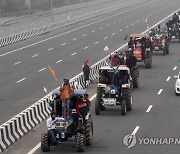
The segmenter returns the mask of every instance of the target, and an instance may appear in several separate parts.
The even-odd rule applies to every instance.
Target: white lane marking
[[[73,41],[77,40],[77,38],[74,38]]]
[[[20,64],[22,62],[17,62],[12,65],[15,65]]]
[[[100,42],[96,42],[93,44],[98,44]]]
[[[107,27],[111,26],[109,25],[108,23]]]
[[[102,27],[99,28],[100,30],[104,28]]]
[[[30,150],[27,154],[33,154],[36,150],[40,148],[41,144],[41,142],[39,142],[34,148]]]
[[[172,13],[169,16],[166,17],[157,23],[150,27],[149,29],[146,30],[147,30],[141,33],[145,33],[152,28],[156,27],[159,24],[164,21],[168,18],[173,15],[174,13],[177,12],[178,10],[175,11]],[[38,143],[38,145],[36,147],[33,153],[31,153],[30,152],[28,154],[33,154],[36,150],[40,148],[40,143]],[[116,51],[119,50],[123,48],[127,45],[127,43],[123,45],[120,48],[116,49]],[[73,78],[76,78],[78,75]],[[93,99],[96,97],[95,95]],[[139,130],[139,126],[137,126]],[[90,99],[92,101],[91,98]],[[96,94],[95,94],[96,95]],[[137,131],[136,131],[137,132]],[[34,149],[34,148],[33,148]]]
[[[40,72],[44,70],[46,70],[46,68],[43,68],[38,71],[39,72]]]
[[[64,60],[60,60],[55,63],[59,63],[63,61]]]
[[[87,36],[87,34],[84,34],[83,37]]]
[[[132,135],[136,135],[137,131],[139,130],[140,126],[136,126],[136,127],[132,133]]]
[[[93,29],[92,33],[96,32],[94,31]]]
[[[27,78],[22,78],[22,79],[17,81],[16,83],[19,83],[25,80]]]
[[[32,56],[33,58],[38,56],[40,54],[36,54]]]
[[[105,39],[109,38],[107,37],[103,38]]]
[[[76,52],[75,52],[71,54],[72,56],[76,54]]]
[[[175,70],[177,69],[177,66],[176,66],[172,69]]]
[[[126,28],[130,27],[128,26],[124,27]]]
[[[146,111],[147,113],[150,112],[151,108],[152,110],[153,105],[150,105]]]
[[[116,22],[112,22],[115,24],[116,24]]]
[[[162,93],[163,89],[160,89],[158,93],[156,94],[160,95]]]
[[[9,30],[14,30],[16,28],[12,28]]]
[[[112,36],[116,34],[117,33],[112,33]]]
[[[84,50],[88,48],[88,47],[87,45],[84,49]]]
[[[133,26],[134,24],[135,23],[130,24]]]
[[[171,77],[170,76],[166,79],[167,83],[169,81]]]
[[[67,45],[65,44],[67,43],[63,43],[63,44],[60,45],[62,46]]]
[[[122,30],[123,29],[118,30],[121,32]]]
[[[50,49],[47,50],[49,51],[54,50],[52,49],[54,48],[50,48]]]
[[[139,21],[140,20],[137,20],[137,24]]]
[[[152,3],[154,2],[150,2],[150,3],[143,4],[133,8],[129,9],[113,15],[106,18],[101,19],[97,21],[93,22],[83,26],[76,28],[66,32],[62,33],[58,35],[56,35],[52,37],[45,39],[35,43],[25,46],[21,48],[17,49],[14,50],[0,55],[0,57],[2,57],[6,55],[10,54],[23,49],[36,45],[49,40],[59,37],[63,35],[68,34],[77,30],[81,29],[85,27],[87,27],[96,23],[98,23],[102,21],[106,20],[119,15],[130,11],[138,8],[148,4]],[[171,14],[163,19],[159,22],[157,23],[161,23],[162,22],[174,14],[174,13],[178,11],[177,9],[176,11],[175,11]],[[156,23],[154,26],[155,28]],[[91,31],[94,32],[96,31]]]
[[[36,152],[41,146],[41,142],[39,142],[34,148],[30,150],[27,154],[32,154]],[[96,93],[88,100],[93,101],[96,97]]]

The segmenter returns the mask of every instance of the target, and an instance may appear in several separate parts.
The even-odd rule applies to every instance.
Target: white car
[[[175,88],[175,93],[176,95],[180,95],[180,71],[179,74],[176,76],[173,77],[176,79]]]

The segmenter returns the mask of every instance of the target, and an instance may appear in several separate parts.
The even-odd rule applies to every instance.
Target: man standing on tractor
[[[128,48],[131,48],[133,51],[134,45],[133,37],[130,37],[130,39],[128,43]]]
[[[74,89],[73,91],[73,86],[70,85],[69,80],[70,79],[66,79],[65,77],[64,82],[60,88],[59,91],[60,91],[60,95],[62,99],[62,113],[64,116],[62,117],[66,118],[67,115],[68,117],[70,110],[70,100],[72,97],[73,93]]]

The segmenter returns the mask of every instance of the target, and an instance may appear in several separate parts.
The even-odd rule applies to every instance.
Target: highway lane
[[[1,66],[1,78],[0,82],[1,86],[1,104],[5,107],[1,109],[1,122],[5,122],[7,120],[32,104],[36,100],[44,96],[43,85],[47,87],[49,91],[53,89],[59,85],[58,83],[54,82],[52,77],[47,69],[47,65],[51,65],[57,71],[57,75],[60,79],[66,76],[70,78],[74,76],[83,69],[81,68],[84,58],[88,58],[91,64],[97,61],[109,53],[106,53],[102,51],[105,46],[108,42],[111,51],[115,50],[115,49],[125,42],[122,40],[126,31],[119,31],[120,26],[116,23],[112,24],[111,26],[107,26],[109,23],[117,22],[120,17],[121,20],[124,15],[123,13],[119,18],[114,16],[115,20],[110,18],[105,25],[104,21],[103,21],[102,25],[94,25],[80,29],[83,31],[78,30],[62,36],[66,38],[62,38],[62,37],[50,40],[49,44],[45,42],[20,51],[18,51],[12,54],[2,57],[0,62]],[[135,21],[131,20],[127,20],[124,22],[122,22],[122,28],[126,26],[126,21],[128,25],[133,22],[137,21],[137,18],[142,22],[136,22],[137,30],[134,26],[127,29],[128,33],[137,32],[142,32],[142,29],[146,30],[145,29],[143,20],[140,20],[144,15],[144,13],[141,17],[134,18]],[[61,46],[59,45],[65,41],[59,42],[63,39],[68,39],[70,37],[72,41],[71,46]],[[86,29],[91,29],[91,35],[84,36],[83,30],[86,31]],[[7,116],[2,116],[5,114],[4,109],[9,110],[11,106],[12,111]],[[92,45],[85,50],[84,49],[89,43],[93,41]],[[167,9],[171,13],[174,9],[175,2],[171,9]],[[55,32],[42,37],[45,38],[55,34]],[[53,48],[55,44],[58,48],[48,51],[48,49]],[[73,42],[72,38],[77,38],[77,35],[82,37],[77,39]],[[103,29],[99,29],[104,25],[108,30]],[[97,27],[98,27],[98,32],[92,32],[95,27],[97,31]],[[117,31],[121,32],[116,35],[111,35]],[[62,59],[63,56],[63,62],[55,63]],[[160,16],[166,16],[163,12]],[[99,44],[93,44],[101,40]],[[131,10],[130,14],[133,14],[133,10]],[[104,40],[107,35],[109,38]],[[120,33],[122,38],[119,39]],[[8,48],[4,48],[6,52]],[[73,55],[74,52],[79,53]],[[20,63],[15,65],[13,64],[20,62]],[[13,46],[8,47],[13,49]],[[36,39],[43,39],[41,37]],[[148,11],[153,12],[151,9]],[[32,41],[37,41],[35,40],[33,38]],[[23,61],[18,58],[24,59]],[[167,14],[168,15],[167,11],[164,10]],[[20,47],[23,44],[19,44]],[[12,104],[10,106],[6,104]],[[31,41],[24,42],[28,43]],[[96,37],[98,39],[95,41]],[[81,61],[78,59],[82,59]],[[158,18],[162,19],[161,17]],[[50,44],[53,46],[48,45]]]
[[[73,18],[79,17],[86,14],[92,13],[99,10],[104,9],[106,9],[114,7],[118,5],[121,7],[120,4],[126,4],[128,3],[124,0],[120,0],[116,1],[111,1],[104,3],[99,4],[86,7],[69,11],[60,13],[61,14],[55,14],[53,17],[53,22],[56,23],[58,22],[67,20]],[[0,27],[0,37],[5,37],[22,32],[26,30],[31,30],[34,28],[39,28],[43,26],[43,25],[47,26],[51,24],[52,22],[52,17],[50,16],[46,16],[48,17],[44,17],[30,20],[24,21],[14,24],[2,27]],[[134,1],[132,0],[130,1],[127,2],[130,3]]]
[[[170,54],[167,56],[163,56],[160,52],[153,55],[153,69],[146,69],[142,66],[140,66],[140,87],[134,90],[134,99],[133,110],[129,112],[124,116],[121,115],[120,110],[113,108],[107,109],[106,111],[102,111],[102,115],[96,116],[94,113],[94,99],[92,102],[91,113],[93,114],[94,128],[94,139],[92,147],[87,147],[86,153],[94,153],[99,154],[103,153],[107,154],[111,153],[115,154],[122,153],[128,154],[132,153],[137,154],[142,153],[153,154],[151,153],[162,154],[178,154],[180,149],[178,145],[141,145],[140,146],[138,142],[134,148],[128,149],[125,148],[122,142],[124,136],[131,133],[139,126],[139,128],[136,133],[137,138],[140,137],[159,137],[163,138],[168,137],[179,137],[179,125],[178,121],[179,113],[179,97],[174,95],[174,87],[175,81],[172,77],[177,74],[179,70],[180,65],[177,61],[178,56],[179,58],[179,43],[175,43],[170,45]],[[46,130],[45,122],[41,124],[29,133],[23,138],[17,142],[8,150],[3,154],[11,154],[26,153],[39,143],[41,134]],[[74,142],[70,141],[59,146],[54,150],[49,153],[75,153],[75,149]],[[95,93],[97,83],[95,83],[88,89],[91,96]],[[39,154],[43,153],[39,148],[34,154]],[[150,105],[153,105],[150,111],[146,112]],[[159,89],[163,89],[163,91],[158,95]],[[175,66],[177,66],[177,70],[173,70]],[[171,77],[168,81],[166,81],[169,76]]]

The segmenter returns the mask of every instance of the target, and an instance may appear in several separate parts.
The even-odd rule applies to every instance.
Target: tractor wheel
[[[76,144],[76,151],[79,152],[84,152],[85,151],[86,139],[85,135],[81,133],[78,132],[76,135],[76,139],[75,137],[76,141],[75,140]]]
[[[169,41],[167,41],[166,44],[166,54],[169,54]]]
[[[126,104],[127,111],[131,111],[132,109],[133,98],[131,89],[126,89],[125,94],[126,103],[127,105]]]
[[[104,109],[101,107],[103,107],[101,103],[102,99],[101,101],[102,94],[101,93],[101,88],[97,88],[97,94],[95,104],[95,111],[96,115],[99,115],[100,114],[100,110]]]
[[[139,86],[139,70],[137,68],[133,70],[132,73],[133,89],[134,88],[138,88]]]
[[[121,103],[121,109],[122,115],[125,115],[126,113],[126,100],[124,98]]]
[[[163,54],[165,57],[166,53],[166,48],[164,46],[163,50]]]
[[[151,68],[152,64],[152,60],[151,57],[145,59],[145,64],[147,69]]]
[[[88,146],[90,146],[92,144],[93,136],[93,125],[92,118],[90,117],[91,118],[86,121],[85,130],[86,144]]]
[[[43,133],[41,137],[41,150],[44,152],[48,152],[50,149],[49,140],[48,133]]]

